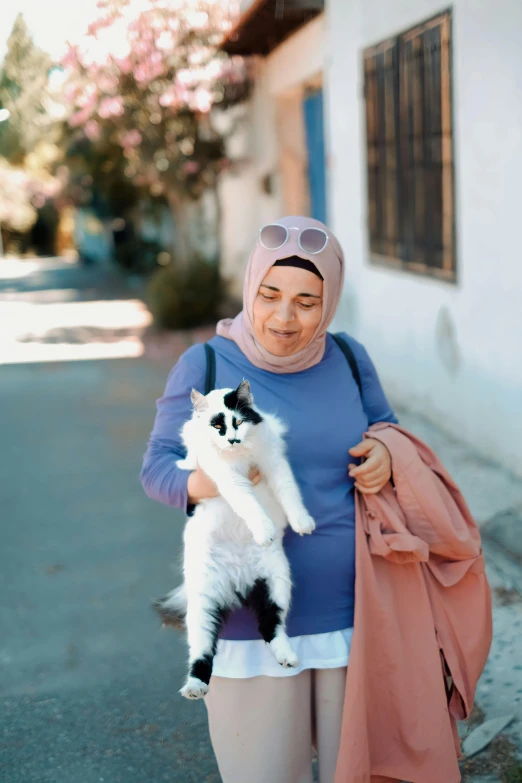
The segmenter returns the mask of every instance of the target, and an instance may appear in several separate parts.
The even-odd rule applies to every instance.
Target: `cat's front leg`
[[[270,460],[264,460],[264,465],[260,467],[270,487],[274,493],[284,511],[290,525],[293,530],[300,535],[311,534],[315,528],[315,522],[304,506],[300,492],[290,467],[285,457],[279,454],[272,454]]]
[[[257,544],[261,546],[269,546],[274,540],[277,534],[275,526],[263,507],[259,502],[253,491],[253,487],[248,477],[228,469],[221,469],[219,477],[213,476],[220,494],[238,516],[243,519]]]

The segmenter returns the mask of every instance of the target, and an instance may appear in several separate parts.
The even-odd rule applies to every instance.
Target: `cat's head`
[[[191,398],[196,416],[204,426],[208,427],[208,435],[215,444],[222,450],[236,449],[248,440],[253,428],[263,420],[259,413],[253,407],[253,397],[250,390],[250,385],[247,380],[243,380],[236,389],[220,389],[212,391],[206,396],[193,389],[191,393]]]

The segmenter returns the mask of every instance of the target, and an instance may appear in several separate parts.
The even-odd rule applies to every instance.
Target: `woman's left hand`
[[[367,438],[348,451],[352,457],[364,457],[365,461],[361,465],[349,464],[349,475],[355,479],[355,486],[362,494],[376,494],[385,486],[392,476],[392,465],[390,453],[383,443],[373,438]]]

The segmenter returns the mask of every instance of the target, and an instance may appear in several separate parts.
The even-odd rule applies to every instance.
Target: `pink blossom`
[[[116,75],[102,72],[97,80],[97,86],[100,92],[105,93],[111,93],[117,90],[118,84],[118,80]]]
[[[179,104],[179,100],[177,92],[175,87],[171,87],[167,90],[160,96],[159,101],[160,105],[164,107],[174,106]]]
[[[198,81],[198,72],[194,69],[180,69],[176,74],[176,80],[178,84],[183,86],[188,87],[195,85]]]
[[[84,125],[90,117],[92,113],[92,107],[87,107],[75,113],[70,117],[69,121],[70,127],[78,127]]]
[[[188,27],[194,30],[200,30],[204,28],[208,21],[208,14],[203,11],[190,11],[185,14],[185,22]]]
[[[172,33],[169,31],[164,30],[157,38],[156,43],[157,48],[163,51],[171,51],[174,46],[174,39]]]
[[[133,66],[130,57],[126,57],[124,58],[112,58],[122,74],[129,74],[132,70]]]
[[[44,195],[42,194],[37,194],[32,198],[31,202],[33,206],[37,209],[41,209],[45,204],[46,203],[46,199]]]
[[[212,106],[213,101],[213,97],[209,90],[205,88],[198,88],[193,94],[193,95],[189,101],[189,105],[193,110],[205,113],[209,112]]]
[[[75,46],[69,45],[66,53],[61,61],[62,67],[67,68],[76,69],[79,63],[78,48]]]
[[[190,52],[188,56],[188,60],[191,65],[200,65],[208,56],[208,50],[204,47],[201,46],[196,49],[194,49]]]
[[[132,129],[123,133],[119,135],[119,142],[123,148],[130,148],[135,147],[140,145],[142,141],[142,136],[140,132],[136,129]]]
[[[92,109],[96,103],[97,93],[97,86],[91,83],[86,86],[82,94],[79,95],[76,100],[78,107],[86,109],[88,108]]]
[[[112,116],[122,116],[124,112],[123,100],[121,96],[117,96],[113,97],[107,97],[102,100],[99,107],[98,112],[101,118],[106,119]]]
[[[98,31],[110,26],[114,20],[114,14],[108,14],[95,21],[88,25],[87,31],[87,35],[96,37]]]
[[[66,101],[73,104],[76,102],[76,98],[80,88],[76,85],[72,84],[69,84],[64,87],[63,96]]]
[[[182,168],[185,175],[190,175],[197,174],[200,170],[200,165],[195,161],[187,161]]]
[[[96,120],[89,120],[86,124],[84,128],[85,135],[92,141],[96,141],[100,138],[101,132],[100,126]]]
[[[221,77],[223,73],[223,61],[216,58],[214,58],[207,64],[204,70],[205,78],[210,81],[217,79]]]

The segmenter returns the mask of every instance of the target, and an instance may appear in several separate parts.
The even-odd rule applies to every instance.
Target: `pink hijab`
[[[330,238],[324,250],[316,254],[308,254],[298,246],[298,231],[290,231],[290,238],[283,247],[275,250],[266,249],[257,241],[251,254],[245,275],[243,294],[243,310],[233,319],[224,319],[217,323],[217,334],[235,342],[254,366],[276,373],[287,373],[298,372],[309,368],[320,362],[324,354],[326,341],[326,331],[334,316],[341,294],[344,277],[344,260],[342,250],[338,241],[331,231],[322,223],[314,219],[300,216],[290,216],[272,222],[291,228],[296,227],[300,229],[314,227],[324,230]],[[276,261],[294,255],[310,261],[317,267],[323,278],[323,308],[321,321],[310,342],[301,350],[289,356],[276,356],[265,349],[256,339],[253,324],[253,306],[261,283],[272,266]]]

